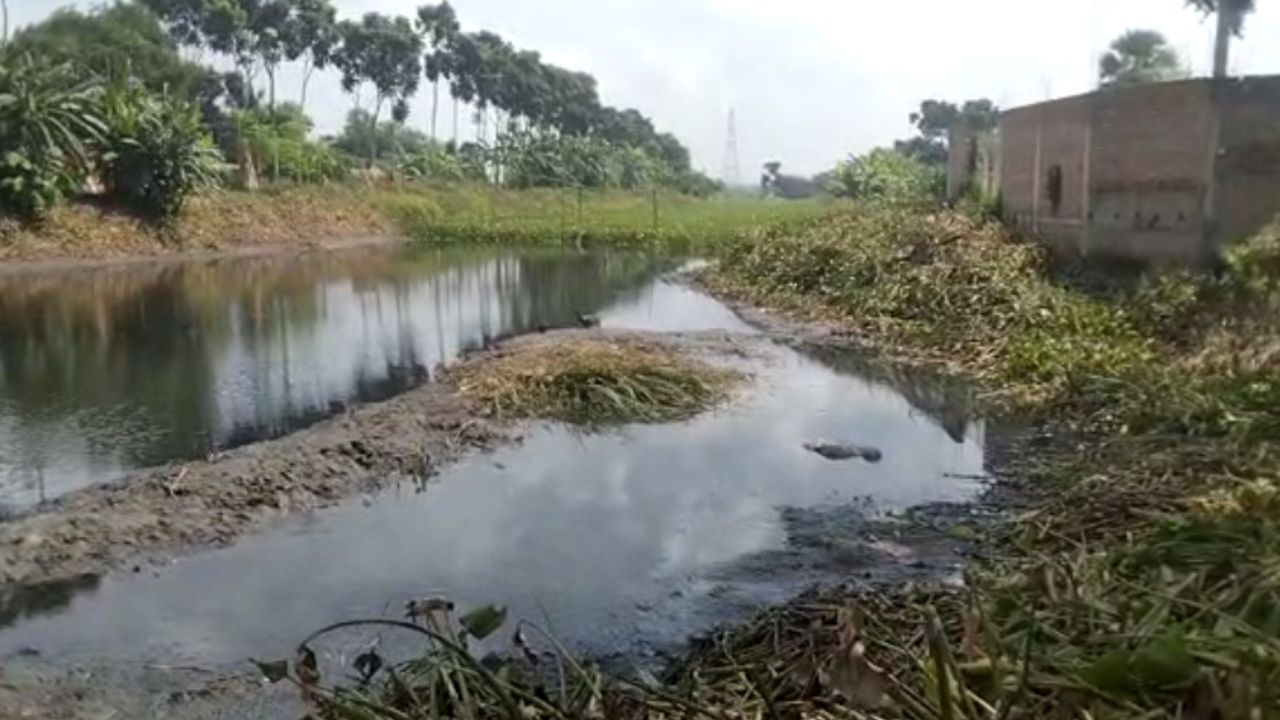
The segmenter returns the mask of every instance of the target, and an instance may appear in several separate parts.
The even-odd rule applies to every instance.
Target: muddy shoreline
[[[122,269],[143,266],[160,266],[202,261],[285,257],[316,252],[329,252],[397,245],[409,242],[406,238],[393,235],[372,235],[326,240],[314,240],[303,242],[251,243],[212,250],[177,249],[171,253],[130,255],[101,257],[31,258],[0,260],[0,278],[19,275],[56,274]]]
[[[118,480],[69,493],[41,508],[0,524],[0,593],[5,586],[52,582],[124,567],[163,562],[174,555],[228,545],[245,533],[286,515],[324,507],[358,492],[371,492],[397,482],[425,482],[437,469],[469,449],[490,447],[514,436],[479,417],[475,409],[445,386],[430,383],[385,402],[351,408],[332,418],[282,438],[256,443],[202,459],[134,472]]]

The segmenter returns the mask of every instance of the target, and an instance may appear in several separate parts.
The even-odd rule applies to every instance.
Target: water
[[[50,662],[232,666],[251,657],[285,657],[296,642],[318,627],[346,618],[399,616],[408,599],[445,595],[463,605],[506,603],[513,617],[544,623],[580,651],[600,656],[644,656],[674,646],[690,633],[780,600],[813,582],[838,581],[885,564],[885,558],[861,555],[830,564],[788,560],[778,553],[805,544],[796,537],[795,509],[832,514],[842,527],[924,503],[967,500],[979,489],[971,479],[983,471],[983,424],[967,413],[963,394],[916,373],[877,367],[854,354],[770,346],[765,358],[743,360],[755,377],[745,395],[726,407],[682,423],[583,435],[550,423],[537,426],[521,445],[475,456],[448,468],[421,492],[406,486],[285,522],[226,549],[201,553],[156,571],[87,577],[71,583],[0,593],[0,659],[29,646]],[[258,379],[240,390],[227,389],[207,401],[213,407],[277,429],[296,417],[271,408],[322,408],[330,397],[350,397],[362,373],[390,377],[388,368],[410,362],[429,367],[478,337],[562,318],[576,307],[598,310],[606,327],[751,330],[721,303],[661,276],[670,264],[622,256],[477,253],[379,265],[383,272],[353,277],[359,271],[333,266],[337,259],[301,261],[324,269],[282,295],[311,298],[313,319],[293,327],[286,310],[273,315],[274,338],[255,354],[244,349],[246,335],[230,333],[212,373],[209,388],[239,388],[233,377]],[[804,442],[829,438],[880,448],[881,463],[831,462],[803,449]],[[207,288],[221,313],[243,313],[248,300],[232,291]],[[335,646],[347,652],[370,639],[366,634]]]
[[[575,311],[594,312],[610,305],[627,318],[668,315],[640,291],[674,263],[634,254],[580,254],[478,250],[365,249],[341,253],[318,253],[303,257],[229,260],[83,272],[0,277],[0,508],[19,510],[74,489],[113,478],[130,469],[192,457],[297,429],[333,413],[345,403],[383,399],[423,381],[437,365],[495,335],[573,324]],[[723,320],[724,308],[714,308],[708,326]]]

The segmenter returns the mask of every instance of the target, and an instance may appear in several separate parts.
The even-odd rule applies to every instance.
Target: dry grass
[[[690,417],[726,399],[739,374],[687,357],[667,344],[631,338],[572,338],[521,343],[468,360],[449,372],[449,376],[465,397],[482,403],[496,416],[513,418],[532,417],[549,418],[582,425],[667,422]]]
[[[323,240],[360,238],[392,234],[394,226],[373,208],[361,191],[335,186],[298,188],[257,192],[217,192],[193,198],[172,226],[159,227],[114,210],[108,210],[89,204],[70,204],[59,208],[39,226],[25,226],[10,220],[0,220],[0,261],[68,259],[96,259],[227,250],[242,246],[304,244]]]

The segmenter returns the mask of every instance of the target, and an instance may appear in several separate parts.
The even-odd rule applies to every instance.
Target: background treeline
[[[359,176],[483,182],[509,187],[670,188],[702,196],[717,191],[718,184],[692,169],[688,149],[637,110],[611,108],[600,102],[594,77],[543,62],[537,52],[519,49],[490,31],[465,32],[448,2],[420,7],[413,18],[369,13],[358,19],[340,19],[329,0],[136,0],[85,12],[63,8],[39,24],[21,29],[0,48],[0,214],[38,221],[62,198],[90,191],[142,215],[161,218],[177,213],[189,193],[222,182],[253,189],[264,179],[312,184]],[[337,137],[313,138],[306,97],[314,71],[328,68],[338,72],[353,107]],[[303,79],[296,99],[279,96],[276,79],[286,62],[301,66]],[[408,124],[409,99],[425,87],[431,94],[431,112],[415,129]],[[458,134],[468,122],[473,127],[466,141]]]

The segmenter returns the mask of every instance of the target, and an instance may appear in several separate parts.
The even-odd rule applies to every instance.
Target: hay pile
[[[740,375],[685,356],[669,344],[633,338],[547,336],[538,342],[521,343],[470,359],[451,370],[448,376],[466,398],[482,403],[493,415],[503,418],[550,418],[580,425],[668,422],[688,418],[725,400]]]

